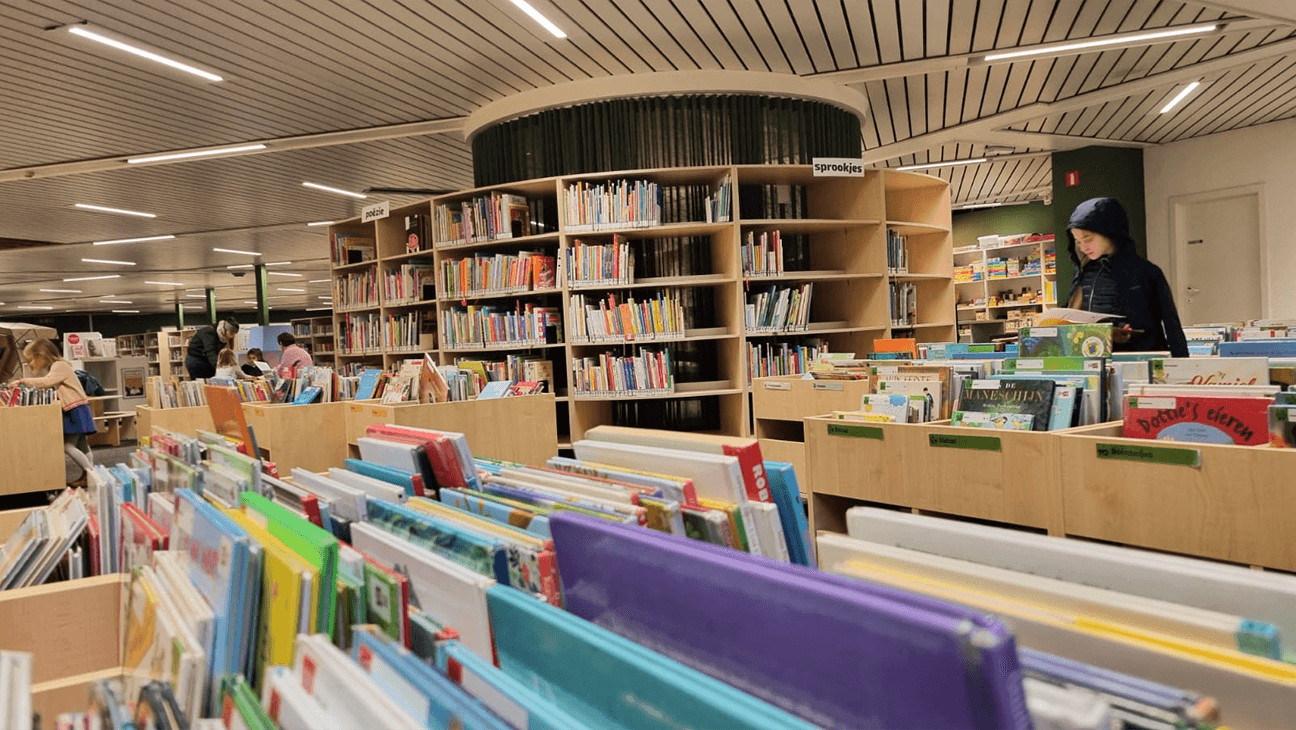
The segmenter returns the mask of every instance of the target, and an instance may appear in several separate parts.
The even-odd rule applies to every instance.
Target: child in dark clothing
[[[1114,349],[1118,351],[1168,351],[1175,357],[1188,357],[1187,344],[1168,283],[1160,268],[1139,256],[1129,232],[1128,215],[1115,198],[1094,198],[1080,204],[1073,212],[1068,223],[1069,252],[1077,267],[1066,307],[1121,317],[1113,333]]]

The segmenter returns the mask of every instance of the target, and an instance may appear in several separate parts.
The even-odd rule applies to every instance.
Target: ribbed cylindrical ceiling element
[[[861,157],[859,117],[843,108],[817,101],[743,94],[679,95],[599,101],[542,111],[482,129],[472,138],[475,185],[486,186],[552,176],[635,169],[740,164],[808,164],[815,157]]]

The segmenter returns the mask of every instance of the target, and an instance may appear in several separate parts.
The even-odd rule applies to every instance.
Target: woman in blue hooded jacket
[[[1073,211],[1068,223],[1069,253],[1076,267],[1067,306],[1074,309],[1119,316],[1113,336],[1116,351],[1168,351],[1175,357],[1188,357],[1188,348],[1169,285],[1160,268],[1140,256],[1130,235],[1127,213],[1115,198],[1093,198],[1082,203]]]

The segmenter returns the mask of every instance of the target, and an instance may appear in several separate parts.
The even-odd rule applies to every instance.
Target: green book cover
[[[315,626],[317,632],[332,635],[337,606],[338,540],[328,532],[261,495],[246,490],[240,497],[240,504],[248,516],[260,524],[287,547],[319,570],[320,579],[316,588],[319,600]]]
[[[1019,353],[1021,357],[1109,357],[1112,353],[1112,324],[1066,324],[1064,325],[1025,327],[1020,330],[1019,337],[1020,348]]]
[[[376,625],[381,632],[398,642],[403,641],[402,632],[404,604],[402,600],[402,590],[399,580],[399,574],[389,573],[381,567],[367,561],[364,568],[365,574],[364,598],[365,606],[365,622]]]

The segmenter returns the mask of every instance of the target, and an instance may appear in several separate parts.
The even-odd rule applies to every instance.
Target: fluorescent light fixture
[[[290,261],[278,261],[276,262],[269,262],[264,265],[268,267],[271,266],[275,266],[290,265],[294,262]]]
[[[188,298],[206,298],[206,294],[186,294],[185,297]]]
[[[266,274],[276,276],[299,277],[305,276],[303,274],[287,272],[270,271]]]
[[[127,210],[88,204],[78,203],[73,206],[81,209],[118,214],[123,215],[150,218],[157,218],[156,214],[141,212]]]
[[[39,289],[40,292],[51,293],[83,293],[82,290],[76,289],[45,289],[41,288],[43,289]]]
[[[112,260],[108,260],[88,258],[82,258],[81,261],[87,263],[94,263],[112,265],[119,265],[136,266],[135,262]]]
[[[332,296],[319,296],[316,298],[323,300],[332,300]]]
[[[181,282],[152,281],[145,281],[146,284],[154,285],[169,286],[185,286],[185,284]]]
[[[255,256],[259,257],[263,254],[257,252],[219,248],[213,248],[212,251],[217,252]]]
[[[130,310],[114,309],[110,311],[113,313],[139,313],[141,310]]]
[[[121,275],[117,274],[113,274],[111,275],[103,275],[84,277],[66,278],[62,281],[66,283],[71,282],[100,280],[120,278]]]
[[[288,292],[305,293],[306,289],[281,287],[277,289],[277,291],[284,292]]]
[[[1071,43],[1051,44],[1030,49],[989,54],[984,57],[984,61],[989,62],[1044,55],[1060,55],[1075,51],[1116,46],[1131,45],[1157,40],[1211,32],[1219,28],[1216,23],[1140,33],[1124,34],[1109,38]]]
[[[259,143],[239,146],[177,153],[171,153],[135,158],[129,158],[125,161],[129,164],[147,163],[181,159],[187,159],[239,153],[265,149],[267,145]]]
[[[315,222],[310,222],[306,224],[309,227],[328,225],[332,225],[336,221],[317,221]]]
[[[1164,107],[1160,109],[1160,113],[1164,114],[1169,112],[1173,109],[1189,95],[1200,86],[1200,82],[1195,81],[1189,84],[1170,100]]]
[[[52,306],[40,306],[22,305],[18,305],[15,309],[26,310],[52,310],[55,308]]]
[[[513,4],[524,12],[553,35],[558,38],[566,38],[567,34],[560,29],[525,0],[512,0]]]
[[[228,265],[226,269],[250,269],[255,266],[252,264],[243,264],[239,265]]]
[[[302,182],[303,186],[324,191],[342,195],[349,196],[365,200],[368,196],[364,194],[344,190],[309,182]]]
[[[906,171],[965,165],[983,163],[988,161],[988,158],[981,158],[967,159],[915,165],[902,166],[893,169],[899,171]]]
[[[314,284],[315,283],[328,283],[332,280],[328,279],[319,279],[315,280],[310,280],[306,283]]]
[[[116,304],[133,304],[133,301],[127,300],[101,299],[99,303]]]
[[[332,307],[316,307],[314,308],[306,308],[305,311],[331,311]]]
[[[67,26],[68,31],[74,34],[151,61],[157,62],[175,69],[186,72],[212,82],[219,82],[223,80],[220,76],[159,54],[106,36],[81,24]]]
[[[144,242],[163,240],[174,239],[175,235],[160,235],[158,236],[143,237],[137,238],[119,239],[104,241],[99,241],[93,242],[93,245],[105,245]]]

